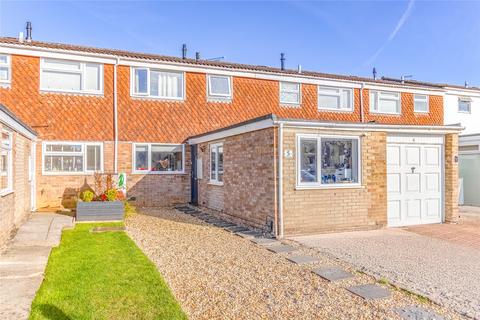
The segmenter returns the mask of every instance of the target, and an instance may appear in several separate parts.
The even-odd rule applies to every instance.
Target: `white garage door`
[[[388,198],[387,213],[389,226],[402,226],[419,224],[438,223],[442,222],[442,214],[443,210],[442,199],[442,181],[443,177],[442,170],[443,166],[442,157],[442,144],[404,143],[395,143],[389,142],[387,145],[387,184]],[[418,141],[415,138],[405,139],[406,140]],[[403,139],[389,139],[395,141],[400,141]]]

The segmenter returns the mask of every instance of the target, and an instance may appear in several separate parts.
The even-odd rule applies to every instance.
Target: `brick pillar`
[[[457,222],[459,217],[458,200],[458,194],[459,190],[458,181],[459,177],[458,160],[458,134],[447,134],[445,137],[445,222],[452,223]]]

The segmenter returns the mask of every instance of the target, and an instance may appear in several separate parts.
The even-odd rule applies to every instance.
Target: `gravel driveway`
[[[298,266],[284,259],[289,254],[274,254],[262,247],[219,228],[212,226],[172,209],[150,209],[127,220],[127,232],[156,265],[190,319],[400,319],[391,308],[422,304],[417,298],[394,289],[391,298],[373,301],[366,301],[346,291],[345,287],[356,284],[375,283],[373,277],[360,273],[355,273],[355,278],[337,283],[330,283],[313,274],[310,269],[322,265],[339,266],[351,272],[355,272],[350,265],[308,248],[301,247],[299,251],[304,254],[314,255],[319,258],[319,262],[308,266]],[[448,319],[456,319],[460,318],[457,314],[442,307],[427,303],[422,305],[443,315]]]
[[[428,297],[434,301],[454,309],[463,314],[480,319],[480,250],[443,240],[433,238],[398,229],[381,230],[362,232],[354,232],[297,237],[293,240],[316,249],[320,252],[345,260],[370,273],[388,280],[412,291]]]

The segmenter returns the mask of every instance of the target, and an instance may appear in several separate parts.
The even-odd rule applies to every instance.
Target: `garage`
[[[443,149],[444,141],[443,136],[414,136],[388,135],[387,140],[387,210],[388,226],[395,227],[422,224],[439,223],[443,222],[443,201],[442,197],[443,191]]]

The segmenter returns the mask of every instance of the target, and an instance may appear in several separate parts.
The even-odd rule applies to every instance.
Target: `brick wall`
[[[27,218],[31,210],[31,193],[30,184],[28,180],[29,176],[29,157],[31,150],[31,141],[19,134],[14,132],[13,139],[13,186],[14,192],[0,197],[0,249],[12,235],[12,234]]]
[[[209,143],[199,145],[199,156],[202,160],[203,170],[203,178],[199,182],[199,205],[218,210],[224,215],[237,222],[258,228],[269,229],[269,222],[275,220],[276,194],[275,160],[276,156],[275,150],[275,128],[270,128],[226,138],[223,140],[224,156],[224,185],[220,186],[209,184],[209,170],[210,166],[209,151]]]
[[[288,128],[284,130],[284,149],[293,151],[294,156],[290,158],[284,157],[283,162],[283,200],[284,234],[289,235],[348,230],[376,228],[386,225],[386,133],[365,132],[361,138],[362,183],[361,187],[351,188],[319,189],[307,189],[302,190],[296,189],[296,133],[312,133],[332,135],[332,131],[326,132],[315,130],[297,130]],[[344,135],[352,135],[352,132],[345,132]],[[334,134],[342,134],[340,131]]]
[[[445,136],[445,222],[457,222],[459,218],[458,199],[458,181],[459,177],[458,156],[458,134],[449,134]]]

